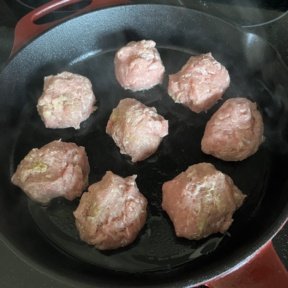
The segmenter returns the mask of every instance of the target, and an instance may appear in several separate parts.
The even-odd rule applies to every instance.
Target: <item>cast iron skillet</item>
[[[64,277],[68,283],[81,282],[82,286],[99,285],[108,287],[157,285],[165,287],[196,285],[230,269],[253,253],[274,235],[287,218],[287,194],[288,146],[287,123],[288,119],[287,84],[288,71],[275,50],[269,45],[253,34],[245,33],[218,19],[189,9],[162,5],[129,5],[98,10],[67,21],[48,31],[30,43],[12,58],[0,74],[0,127],[1,131],[0,148],[1,171],[0,180],[0,219],[1,237],[20,255],[48,273]],[[11,184],[10,179],[21,159],[34,147],[39,147],[60,137],[64,141],[70,141],[85,146],[91,167],[90,183],[100,180],[107,169],[122,176],[138,174],[137,183],[141,192],[146,196],[149,202],[148,221],[135,243],[129,247],[110,252],[100,252],[80,241],[75,227],[72,213],[78,204],[78,200],[71,202],[57,199],[45,208],[27,199],[23,192]],[[161,185],[191,165],[203,161],[213,163],[217,168],[231,176],[238,187],[248,196],[243,206],[235,215],[233,224],[226,235],[217,234],[200,241],[189,241],[175,238],[172,225],[167,216],[161,209]],[[203,154],[200,148],[200,142],[207,121],[226,99],[239,96],[246,97],[256,102],[263,116],[265,125],[265,141],[255,155],[239,163],[224,162]],[[104,131],[110,112],[122,98],[133,97],[150,106],[156,107],[159,113],[169,120],[169,135],[163,141],[155,155],[142,162],[134,164],[126,157],[120,154],[112,140]],[[96,97],[98,109],[82,126],[80,130],[68,129],[46,129],[36,111],[36,104],[42,89],[44,76],[61,72],[65,70],[78,73],[88,77],[92,82]],[[226,66],[231,75],[231,85],[222,100],[206,113],[196,114],[184,107],[173,102],[167,94],[167,75],[176,72],[194,54],[212,52],[215,58]],[[163,84],[148,91],[133,93],[122,89],[116,81],[113,70],[113,58],[116,50],[128,41],[153,38],[156,42],[166,69],[166,76]]]

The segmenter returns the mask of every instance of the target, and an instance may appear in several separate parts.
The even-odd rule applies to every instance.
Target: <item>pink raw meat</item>
[[[44,80],[44,91],[38,101],[37,109],[44,123],[47,128],[64,128],[73,127],[76,129],[80,129],[80,123],[87,119],[94,110],[95,112],[95,104],[96,100],[92,89],[92,85],[89,79],[80,75],[68,72],[64,72],[53,76],[47,76]]]
[[[116,78],[121,86],[125,89],[129,89],[133,91],[147,90],[158,84],[162,82],[163,77],[165,70],[160,57],[159,53],[155,47],[156,43],[151,40],[141,40],[143,41],[133,42],[135,41],[129,43],[123,47],[116,53],[114,61],[115,67],[115,72]]]
[[[88,159],[84,148],[73,143],[69,143],[58,141],[53,141],[39,149],[35,148],[28,153],[18,166],[16,171],[12,177],[12,183],[20,187],[31,199],[41,203],[47,203],[52,199],[58,197],[63,197],[69,200],[79,197],[87,185],[88,183],[88,177],[90,169]]]
[[[214,59],[211,53],[209,53],[191,57],[178,73],[169,76],[168,93],[176,103],[182,103],[196,113],[207,110],[217,102],[222,96],[230,83],[230,78],[227,69]]]
[[[144,225],[146,220],[147,214],[146,208],[147,206],[147,200],[139,191],[135,181],[136,175],[123,178],[108,171],[100,181],[90,186],[87,192],[83,194],[78,207],[74,213],[76,220],[76,225],[82,240],[95,247],[101,250],[114,249],[126,246],[133,242]]]
[[[200,163],[191,166],[184,172],[181,173],[173,179],[164,183],[162,188],[163,194],[162,206],[169,216],[174,225],[175,230],[177,237],[184,237],[191,240],[193,239],[197,240],[218,232],[224,233],[229,228],[233,221],[232,217],[235,210],[241,206],[246,196],[235,186],[231,178],[217,170],[211,163]]]
[[[203,138],[201,143],[202,151],[207,154],[210,154],[220,159],[228,161],[240,161],[256,153],[260,145],[263,141],[263,121],[260,113],[257,109],[256,104],[245,98],[231,98],[224,102],[224,104],[216,111],[208,122],[207,122]]]
[[[118,147],[119,147],[122,154],[126,154],[132,157],[132,161],[135,162],[143,160],[154,154],[160,144],[162,138],[168,134],[168,121],[164,119],[161,115],[159,115],[154,107],[148,107],[135,99],[127,98],[122,100],[113,111],[107,124],[106,131],[113,139]]]

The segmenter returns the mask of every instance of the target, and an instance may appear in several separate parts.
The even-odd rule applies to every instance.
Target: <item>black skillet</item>
[[[9,60],[0,75],[0,127],[1,131],[0,152],[1,173],[0,177],[0,223],[1,237],[13,251],[35,267],[72,285],[79,283],[84,287],[116,287],[139,286],[184,287],[206,282],[248,261],[249,257],[270,240],[287,219],[287,206],[288,136],[287,132],[288,116],[288,71],[277,52],[267,43],[255,35],[243,32],[231,25],[214,17],[190,9],[161,5],[128,5],[97,10],[58,24],[29,43]],[[74,224],[73,213],[79,201],[68,202],[57,198],[47,207],[43,207],[29,200],[22,191],[11,184],[10,179],[21,159],[34,147],[40,147],[53,140],[60,139],[85,146],[91,167],[90,183],[100,180],[106,171],[110,170],[122,176],[137,174],[137,185],[149,202],[148,221],[136,242],[129,247],[109,252],[100,252],[80,241]],[[172,225],[167,216],[161,209],[161,185],[191,165],[203,161],[213,163],[217,168],[231,176],[235,183],[247,196],[245,203],[235,214],[233,225],[225,235],[217,234],[200,241],[189,241],[175,237]],[[266,140],[255,155],[239,163],[224,162],[203,154],[200,148],[200,142],[207,121],[226,99],[239,96],[246,97],[257,103],[264,119]],[[148,105],[156,107],[159,113],[169,120],[169,135],[163,141],[155,155],[142,162],[134,164],[121,153],[104,130],[111,111],[122,98],[133,97]],[[36,111],[36,104],[42,89],[44,76],[58,73],[66,70],[78,73],[88,77],[92,82],[97,100],[98,110],[79,129],[46,129]],[[186,108],[173,102],[167,94],[167,75],[178,71],[191,55],[210,52],[230,71],[231,84],[222,100],[206,113],[195,114]],[[155,40],[166,69],[166,75],[164,83],[148,91],[133,93],[122,89],[114,78],[113,59],[116,50],[131,40],[150,39]]]

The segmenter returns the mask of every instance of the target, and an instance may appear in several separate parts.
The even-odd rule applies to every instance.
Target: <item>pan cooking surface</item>
[[[185,286],[199,283],[230,269],[255,251],[273,236],[287,215],[288,130],[287,69],[274,49],[257,36],[239,31],[234,27],[218,19],[192,10],[161,5],[132,5],[99,10],[73,19],[61,24],[42,35],[17,54],[0,74],[0,126],[5,137],[0,137],[0,151],[1,163],[10,163],[0,174],[1,191],[0,195],[1,231],[14,247],[39,267],[45,267],[70,279],[88,279],[103,286],[102,280],[106,285],[127,287],[127,283],[133,278],[131,274],[152,276],[140,278],[146,283],[161,274],[164,288],[172,285]],[[20,161],[33,147],[40,147],[55,139],[74,142],[86,148],[91,168],[89,184],[99,181],[108,169],[123,177],[137,173],[137,182],[139,189],[149,201],[147,222],[136,241],[126,248],[113,251],[101,252],[81,241],[76,230],[72,212],[76,209],[79,199],[72,202],[57,198],[45,207],[30,201],[21,190],[11,184],[10,179]],[[212,163],[220,170],[230,176],[247,197],[243,205],[234,215],[234,221],[226,235],[216,234],[199,241],[190,241],[175,237],[174,229],[168,217],[161,209],[161,189],[162,183],[173,178],[190,165],[204,161]],[[206,122],[225,100],[231,97],[246,97],[256,102],[263,116],[265,128],[265,140],[256,154],[241,162],[225,162],[201,153],[200,144]],[[135,98],[147,105],[156,107],[157,112],[169,120],[169,135],[164,138],[157,152],[145,161],[133,164],[128,157],[121,154],[111,138],[104,131],[112,109],[117,106],[120,100],[128,97]],[[81,130],[67,129],[46,129],[35,108],[43,88],[43,78],[48,75],[59,73],[66,70],[86,76],[91,80],[97,100],[98,109],[81,126]],[[222,99],[206,113],[195,114],[181,104],[175,104],[167,93],[168,75],[179,70],[191,55],[212,52],[213,56],[227,68],[231,77],[231,84]],[[123,90],[115,79],[113,61],[116,50],[131,40],[151,39],[155,41],[166,69],[164,82],[150,90],[136,93]],[[102,268],[106,271],[120,271],[125,273],[121,283],[96,268]]]
[[[234,229],[238,229],[248,224],[262,198],[266,188],[266,184],[264,180],[269,174],[269,154],[263,146],[256,155],[242,162],[236,163],[226,163],[203,154],[200,145],[206,122],[226,98],[243,95],[250,97],[249,82],[246,92],[242,87],[241,82],[248,81],[235,72],[229,62],[223,63],[231,73],[232,83],[223,100],[206,113],[195,114],[183,106],[173,102],[167,94],[167,88],[168,74],[175,73],[187,61],[190,56],[201,52],[183,50],[179,47],[160,47],[159,51],[166,69],[166,76],[163,84],[145,92],[132,92],[123,90],[115,79],[113,61],[115,50],[92,53],[74,60],[68,65],[48,72],[54,74],[67,70],[86,76],[91,80],[97,100],[98,109],[82,126],[80,130],[68,129],[46,129],[36,111],[35,104],[41,92],[43,80],[37,82],[35,91],[30,95],[33,99],[22,115],[23,125],[15,149],[14,172],[17,164],[32,147],[37,147],[56,139],[74,142],[85,147],[90,161],[91,171],[89,180],[90,184],[100,180],[107,170],[111,170],[115,173],[124,177],[134,174],[138,174],[137,181],[139,189],[149,201],[149,213],[147,223],[135,243],[126,248],[105,252],[101,252],[91,246],[87,245],[80,240],[74,222],[73,212],[78,204],[78,200],[71,202],[61,199],[56,199],[47,207],[43,207],[29,200],[29,210],[35,222],[44,235],[56,246],[70,255],[89,263],[119,271],[132,272],[157,271],[175,267],[212,252],[221,242],[223,238],[235,237],[233,232],[229,235],[216,234],[200,241],[191,241],[175,237],[173,226],[165,213],[161,210],[161,191],[162,183],[173,178],[190,165],[201,162],[212,162],[217,168],[230,175],[239,187],[248,197],[243,207],[235,216]],[[165,137],[156,154],[144,161],[133,164],[127,156],[121,155],[113,141],[105,132],[105,128],[112,109],[116,107],[122,98],[134,97],[147,105],[156,107],[158,112],[169,120],[169,135]],[[254,175],[250,173],[252,166],[257,171]],[[261,86],[252,89],[260,93]],[[246,214],[246,220],[240,220]],[[252,95],[257,98],[257,93]]]

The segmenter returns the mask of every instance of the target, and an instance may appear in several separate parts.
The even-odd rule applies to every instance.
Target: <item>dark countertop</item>
[[[0,288],[22,288],[26,287],[49,288],[70,288],[74,286],[69,286],[38,271],[28,265],[20,259],[0,241]],[[288,65],[288,32],[287,34],[288,15],[285,15],[276,21],[269,23],[264,27],[260,26],[248,27],[244,28],[267,39],[271,44],[275,46],[282,55],[284,60]],[[8,57],[12,46],[14,28],[17,18],[10,10],[3,0],[0,0],[0,68]],[[223,14],[223,10],[219,10],[217,4],[213,1],[192,1],[187,5],[188,1],[165,1],[173,4],[186,5],[196,9],[202,10],[206,12],[211,12],[213,7],[217,6],[213,11],[215,15],[224,17],[237,23],[249,25],[249,18],[239,18],[236,14],[234,15],[232,9],[229,14]],[[275,247],[284,264],[288,267],[288,224],[286,224],[282,230],[278,233],[273,241]],[[267,11],[269,12],[266,20],[270,21],[274,16],[273,11]],[[225,5],[224,1],[219,1],[219,7]],[[252,13],[253,9],[247,8]],[[164,1],[153,1],[156,2],[166,2]],[[230,18],[235,16],[237,18]]]

